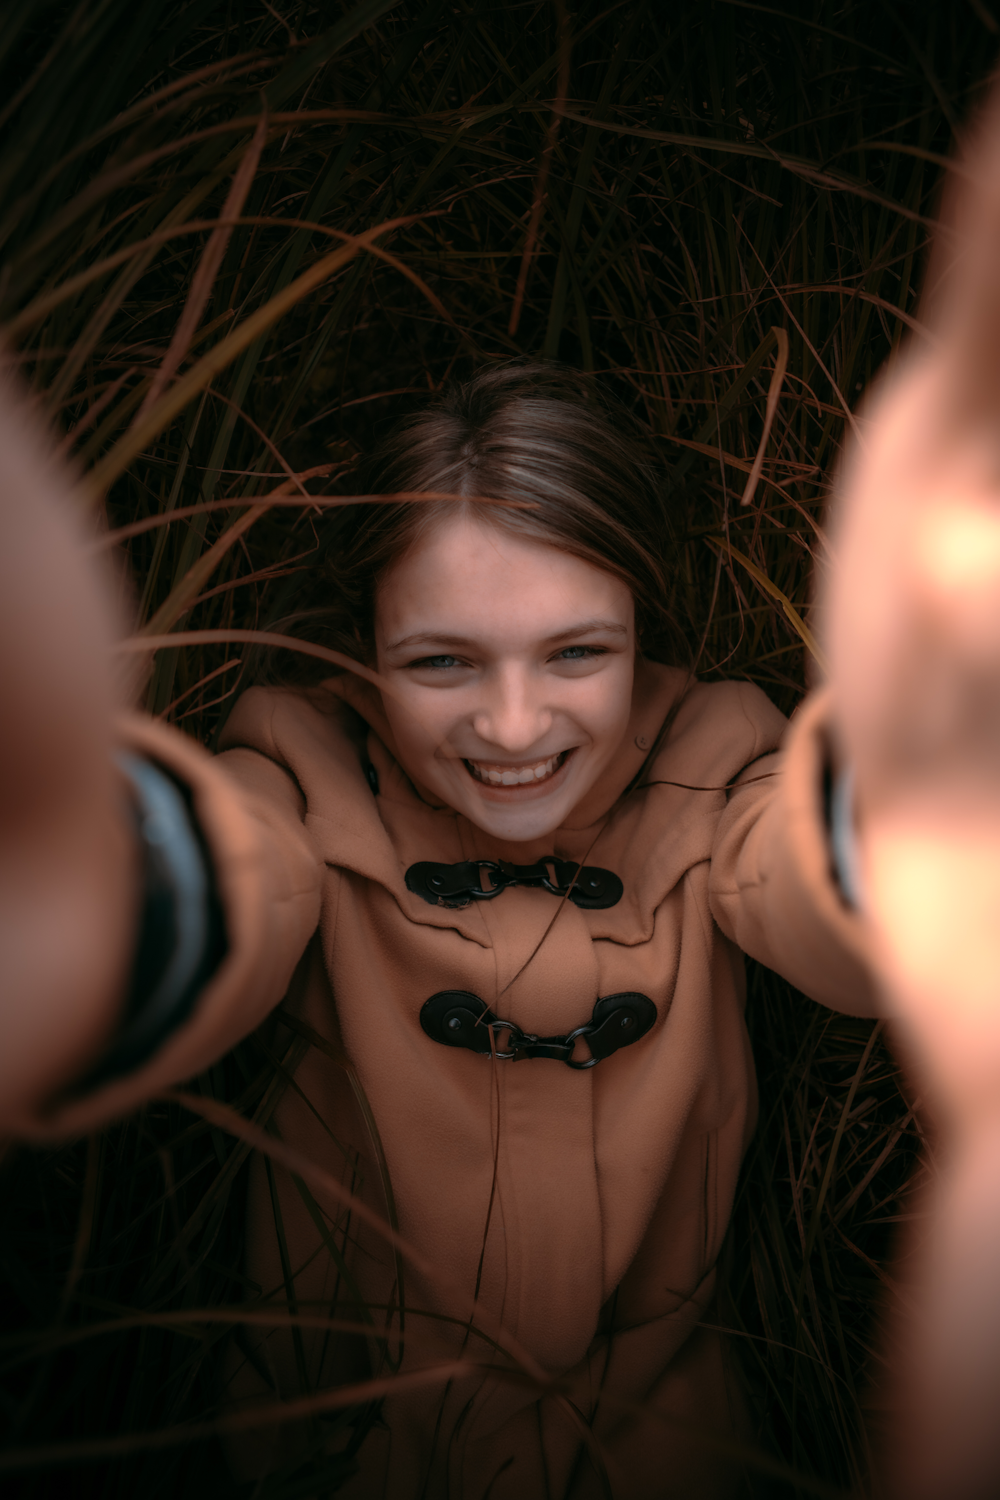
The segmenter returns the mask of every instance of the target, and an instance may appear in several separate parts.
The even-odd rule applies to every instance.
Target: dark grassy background
[[[663,464],[676,611],[704,673],[748,677],[790,712],[813,670],[807,655],[810,576],[825,561],[821,524],[831,474],[858,395],[912,326],[943,158],[994,62],[999,26],[985,0],[771,6],[742,3],[513,4],[174,0],[8,0],[0,35],[0,322],[29,382],[86,477],[83,496],[110,529],[180,513],[127,540],[137,632],[266,630],[308,596],[310,563],[336,543],[342,511],[293,504],[249,514],[245,505],[298,473],[312,494],[350,494],[352,467],[375,433],[444,381],[491,359],[538,353],[593,370],[635,410]],[[239,1277],[243,1144],[169,1104],[152,1104],[136,1119],[56,1152],[7,1151],[0,1247],[4,1300],[0,1413],[18,1494],[127,1497],[230,1492],[211,1437],[150,1449],[142,1435],[211,1420],[221,1325],[196,1314],[253,1299]],[[902,1192],[921,1145],[895,1063],[869,1024],[832,1016],[755,970],[749,1016],[762,1084],[762,1124],[745,1171],[728,1250],[738,1344],[760,1394],[761,1441],[802,1474],[801,1494],[865,1484],[864,1404],[878,1404],[877,1319]],[[209,743],[253,664],[246,645],[213,639],[159,650],[132,682],[137,698]],[[282,1086],[272,1058],[253,1039],[197,1086],[265,1122]],[[758,484],[742,506],[781,339],[787,335],[787,365]],[[332,1492],[337,1466],[280,1477],[258,1492],[274,1500]],[[353,247],[309,289],[296,282],[351,237],[399,218],[376,242],[392,260]],[[158,394],[154,383],[169,348],[175,375]],[[230,230],[210,230],[229,199]],[[761,1493],[795,1493],[770,1478]],[[359,1442],[371,1412],[353,1416]]]

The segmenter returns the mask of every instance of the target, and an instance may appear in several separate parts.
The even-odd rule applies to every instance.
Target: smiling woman
[[[314,579],[314,608],[284,624],[363,663],[365,670],[245,692],[222,731],[218,774],[236,781],[271,829],[264,865],[319,901],[317,938],[281,1013],[321,1038],[338,1031],[381,1139],[408,1253],[406,1374],[467,1357],[476,1368],[449,1371],[447,1389],[387,1396],[388,1449],[368,1446],[357,1496],[456,1492],[496,1500],[572,1494],[591,1461],[550,1397],[506,1382],[489,1347],[495,1319],[535,1370],[555,1373],[602,1449],[593,1471],[616,1473],[615,1495],[660,1500],[666,1423],[673,1499],[733,1495],[739,1479],[726,1453],[747,1428],[746,1407],[714,1324],[718,1255],[757,1104],[743,1009],[743,949],[833,1007],[864,1016],[873,1006],[860,929],[831,880],[822,802],[826,733],[823,707],[799,716],[785,778],[777,752],[787,725],[762,692],[746,683],[698,683],[683,660],[665,603],[671,592],[670,522],[641,438],[586,377],[548,364],[489,365],[391,431],[353,487],[384,502],[356,506]],[[340,1282],[319,1222],[283,1171],[253,1169],[246,1274],[262,1288],[294,1283],[296,1304],[330,1306]],[[353,1192],[384,1212],[367,1137],[337,1082],[305,1062],[273,1117],[282,1137],[319,1161],[330,1137],[350,1143]],[[258,1369],[272,1368],[281,1395],[295,1392],[301,1366],[320,1390],[339,1377],[334,1346],[278,1329],[256,1346],[256,1371],[233,1355],[229,1396],[263,1395]],[[343,1249],[368,1306],[387,1307],[392,1327],[403,1289],[378,1242]],[[295,1450],[288,1433],[236,1455],[247,1479],[277,1466]],[[326,1188],[316,1203],[331,1224],[341,1212]]]
[[[396,503],[359,507],[316,574],[323,601],[285,624],[377,668],[388,686],[383,705],[401,763],[426,801],[454,807],[494,838],[522,844],[550,835],[571,814],[587,817],[592,788],[600,799],[606,774],[627,743],[636,653],[645,661],[682,661],[687,649],[667,607],[669,525],[655,469],[633,420],[583,374],[548,363],[515,361],[485,367],[468,383],[453,387],[390,433],[368,458],[356,485],[367,494],[440,493],[468,496],[467,502]],[[309,664],[282,661],[282,682],[299,680]]]

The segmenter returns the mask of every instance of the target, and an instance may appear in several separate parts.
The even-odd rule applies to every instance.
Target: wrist
[[[827,809],[828,831],[834,872],[840,891],[848,905],[860,910],[864,905],[863,885],[860,868],[860,854],[855,817],[855,774],[853,765],[849,764],[832,775]]]
[[[124,752],[116,758],[128,788],[141,864],[140,887],[142,893],[125,1012],[112,1042],[81,1086],[88,1089],[140,1066],[189,1015],[203,987],[217,967],[226,945],[211,863],[184,789],[157,763]]]

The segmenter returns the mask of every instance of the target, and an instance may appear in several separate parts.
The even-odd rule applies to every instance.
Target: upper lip
[[[536,765],[557,757],[566,752],[560,751],[552,751],[535,755],[515,761],[503,761],[491,760],[473,755],[468,755],[463,758],[487,769],[508,770],[517,770]]]
[[[543,763],[551,759],[556,759],[569,753],[570,749],[576,747],[568,747],[564,749],[541,752],[514,760],[499,760],[483,757],[470,753],[465,754],[461,758],[483,768],[491,770],[520,770]]]

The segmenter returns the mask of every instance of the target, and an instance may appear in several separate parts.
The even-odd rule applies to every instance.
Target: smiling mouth
[[[535,786],[545,782],[555,775],[565,762],[571,751],[564,751],[547,758],[515,765],[481,762],[465,759],[464,764],[474,779],[486,786],[505,788]]]

